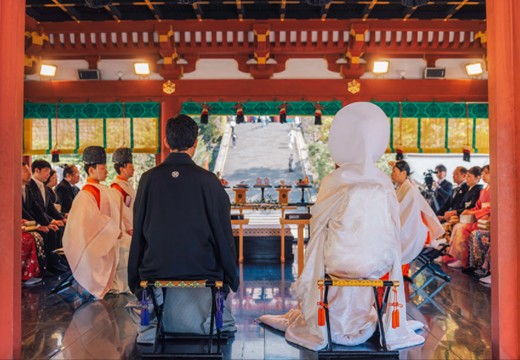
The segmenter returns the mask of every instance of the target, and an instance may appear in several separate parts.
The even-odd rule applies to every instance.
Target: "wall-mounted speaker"
[[[424,78],[427,79],[441,79],[445,78],[446,69],[444,68],[427,67],[424,71]]]
[[[78,70],[78,76],[80,80],[100,80],[101,78],[99,70],[95,69],[86,69],[82,70]]]

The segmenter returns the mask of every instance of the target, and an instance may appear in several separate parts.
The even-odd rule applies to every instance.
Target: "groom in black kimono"
[[[236,291],[240,283],[237,271],[236,252],[231,227],[229,198],[216,175],[196,165],[192,160],[197,144],[198,127],[194,120],[184,114],[168,120],[166,128],[166,140],[171,152],[163,163],[143,174],[138,187],[134,209],[134,230],[130,250],[128,268],[129,287],[135,293],[140,291],[139,284],[141,280],[173,279],[188,280],[202,279],[209,280],[223,280],[225,288]],[[167,295],[165,308],[169,305]],[[176,311],[183,311],[182,307]]]

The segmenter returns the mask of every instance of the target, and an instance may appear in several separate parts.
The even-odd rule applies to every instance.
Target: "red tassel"
[[[326,315],[325,308],[328,306],[324,304],[323,297],[323,286],[319,286],[320,294],[320,301],[316,304],[319,306],[318,311],[318,326],[325,326],[326,324]]]
[[[402,304],[399,304],[398,299],[398,295],[397,290],[394,286],[392,290],[394,294],[394,302],[390,303],[389,305],[393,307],[394,309],[391,314],[392,316],[392,328],[398,328],[400,325],[400,317],[399,308],[403,306]]]
[[[400,325],[400,317],[399,310],[397,309],[392,311],[392,328],[398,328]]]
[[[325,308],[320,306],[320,307],[318,310],[318,326],[324,326],[326,325],[326,321]]]

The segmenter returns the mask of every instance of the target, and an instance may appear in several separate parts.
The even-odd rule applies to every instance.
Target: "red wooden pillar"
[[[487,17],[488,52],[490,121],[490,148],[492,203],[492,242],[491,246],[492,262],[492,342],[493,359],[520,359],[520,312],[518,300],[520,278],[519,273],[520,245],[518,238],[520,231],[520,193],[519,189],[520,169],[520,144],[518,140],[520,132],[520,73],[517,68],[520,57],[520,4],[519,0],[490,0],[486,1]]]
[[[2,252],[2,261],[0,261],[0,272],[2,279],[2,290],[0,310],[0,359],[21,358],[21,232],[20,228],[21,208],[21,176],[22,142],[23,95],[25,0],[0,0],[0,68],[2,72],[0,84],[0,165],[0,182],[5,190],[0,197],[0,228],[2,232],[0,239],[0,248]]]
[[[167,120],[178,115],[181,111],[182,107],[181,101],[177,98],[170,96],[165,97],[161,103],[161,142],[161,161],[163,161],[168,155],[170,151],[165,143],[166,131],[166,126]]]

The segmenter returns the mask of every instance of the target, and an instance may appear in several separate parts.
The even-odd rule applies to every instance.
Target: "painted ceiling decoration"
[[[424,59],[427,66],[435,66],[435,61],[441,58],[484,58],[486,53],[485,21],[430,21],[426,22],[381,20],[341,20],[331,21],[309,20],[304,22],[271,20],[218,21],[207,21],[202,28],[198,21],[145,21],[117,23],[110,21],[95,26],[92,22],[72,23],[28,23],[26,33],[26,75],[35,74],[41,59],[66,60],[86,60],[90,69],[96,69],[100,59],[148,59],[153,73],[157,73],[167,80],[181,79],[183,75],[196,70],[196,62],[200,59],[233,59],[237,62],[239,71],[250,74],[253,79],[267,79],[285,70],[287,59],[321,58],[326,60],[328,70],[339,74],[344,78],[360,78],[366,71],[370,71],[370,62],[377,58],[415,58]]]
[[[257,20],[274,19],[286,20],[295,19],[415,19],[432,19],[447,20],[451,19],[468,20],[485,20],[485,0],[332,0],[188,0],[26,0],[27,15],[41,22],[86,21],[157,20],[227,20],[231,19],[242,20],[253,19]]]

